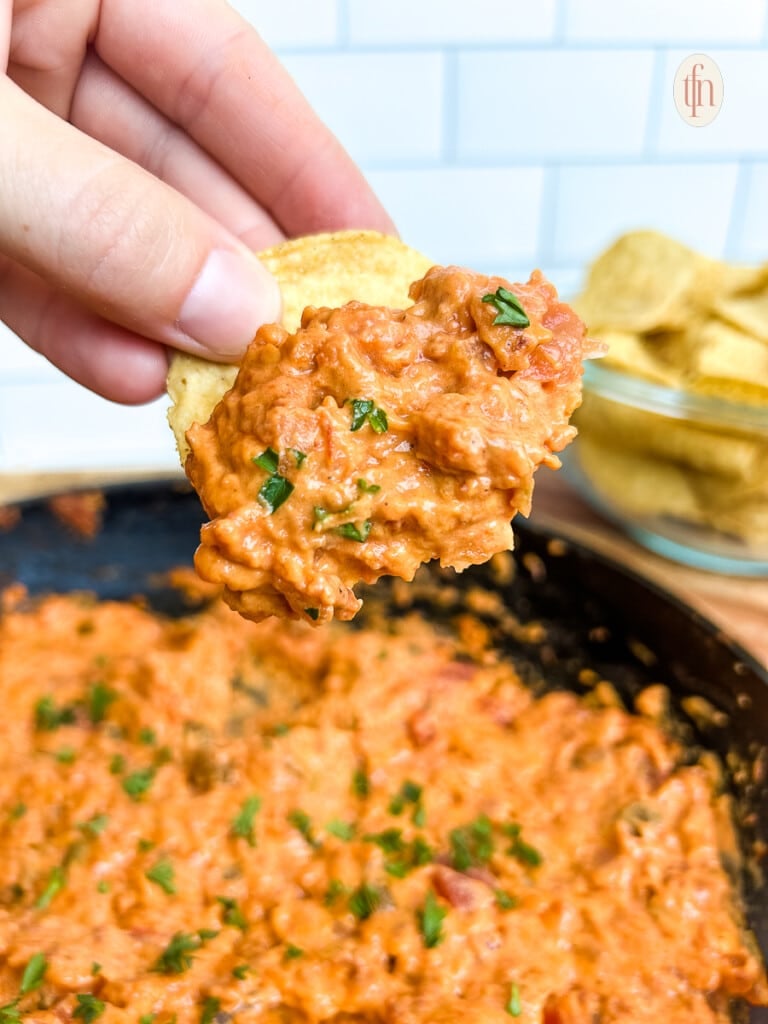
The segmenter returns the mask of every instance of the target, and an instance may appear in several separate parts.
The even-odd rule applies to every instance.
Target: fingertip
[[[214,249],[209,255],[182,304],[176,326],[181,336],[178,340],[179,347],[219,359],[236,358],[242,354],[262,324],[279,322],[283,307],[278,283],[255,256],[245,250]]]

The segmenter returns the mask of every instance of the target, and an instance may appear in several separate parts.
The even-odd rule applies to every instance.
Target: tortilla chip
[[[622,236],[591,266],[584,292],[574,303],[574,307],[587,323],[589,329],[599,335],[599,327],[607,327],[632,333],[654,330],[672,330],[684,328],[692,309],[697,282],[701,273],[711,262],[680,243],[654,231],[637,231]]]
[[[647,344],[647,337],[633,333],[608,329],[604,329],[599,332],[599,339],[609,346],[605,359],[612,367],[631,374],[636,374],[652,382],[672,387],[680,386],[681,378],[679,371],[661,357],[664,349],[657,349]]]
[[[751,335],[768,344],[768,289],[762,291],[719,298],[713,305],[714,310],[723,318],[744,332]]]
[[[288,240],[258,254],[260,259],[279,282],[283,301],[282,325],[292,333],[300,324],[302,312],[308,306],[337,308],[354,299],[372,305],[402,308],[412,305],[407,293],[411,283],[421,278],[432,265],[431,261],[396,238],[369,231],[346,231],[337,233],[317,235]],[[191,355],[175,353],[171,362],[167,382],[167,389],[172,402],[168,417],[183,465],[189,451],[185,435],[192,422],[206,423],[214,407],[232,385],[237,374],[238,366],[213,363]]]
[[[691,347],[689,362],[690,391],[715,397],[723,400],[766,407],[768,403],[768,345],[749,334],[717,318],[713,318],[700,326],[695,346]]]
[[[579,431],[580,441],[590,438],[633,452],[673,463],[693,471],[711,474],[722,480],[752,480],[766,451],[766,440],[759,435],[734,429],[730,430],[719,424],[706,425],[668,416],[612,401],[591,393],[584,395],[583,404],[573,417]],[[650,500],[658,500],[658,496],[651,493]]]

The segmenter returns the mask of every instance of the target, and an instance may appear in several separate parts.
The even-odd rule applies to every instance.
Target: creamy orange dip
[[[680,751],[652,718],[556,692],[535,700],[507,664],[484,646],[482,629],[465,619],[460,643],[412,617],[383,628],[313,630],[302,623],[248,623],[219,603],[195,618],[169,623],[136,606],[53,596],[32,609],[14,608],[10,594],[0,626],[0,674],[5,711],[0,724],[0,1020],[158,1024],[373,1022],[408,1024],[466,1021],[532,1024],[708,1024],[727,1021],[730,997],[768,1002],[762,964],[747,939],[720,853],[730,844],[727,810],[710,763],[681,766]]]
[[[300,329],[292,336],[276,324],[261,328],[246,354],[233,388],[221,399],[207,424],[194,424],[186,433],[191,452],[184,466],[212,521],[203,528],[195,565],[203,579],[224,584],[227,603],[254,621],[269,615],[293,616],[316,622],[351,618],[361,606],[352,586],[389,574],[410,580],[421,563],[434,559],[459,570],[512,547],[511,517],[530,508],[534,471],[539,465],[560,466],[556,455],[576,433],[567,420],[580,401],[582,359],[600,348],[586,339],[584,324],[537,271],[525,286],[455,268],[434,267],[410,289],[414,305],[403,311],[350,303],[338,310],[306,308]]]

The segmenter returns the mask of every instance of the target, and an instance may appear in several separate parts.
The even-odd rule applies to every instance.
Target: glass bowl
[[[593,361],[585,367],[583,404],[574,417],[580,435],[563,456],[565,476],[597,510],[644,546],[668,558],[703,569],[745,576],[768,576],[768,407],[737,403],[656,384]]]

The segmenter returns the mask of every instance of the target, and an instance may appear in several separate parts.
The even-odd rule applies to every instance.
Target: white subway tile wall
[[[709,254],[740,261],[768,261],[768,0],[472,0],[234,0],[233,5],[260,30],[313,104],[361,166],[395,218],[403,237],[438,261],[461,262],[518,280],[539,265],[567,296],[578,290],[588,262],[621,231],[644,225],[664,230]],[[0,471],[87,467],[176,468],[176,456],[161,401],[140,409],[120,408],[83,391],[0,326]],[[672,79],[683,58],[700,51],[716,60],[724,79],[724,103],[717,120],[704,128],[692,128],[679,117],[672,98]]]

